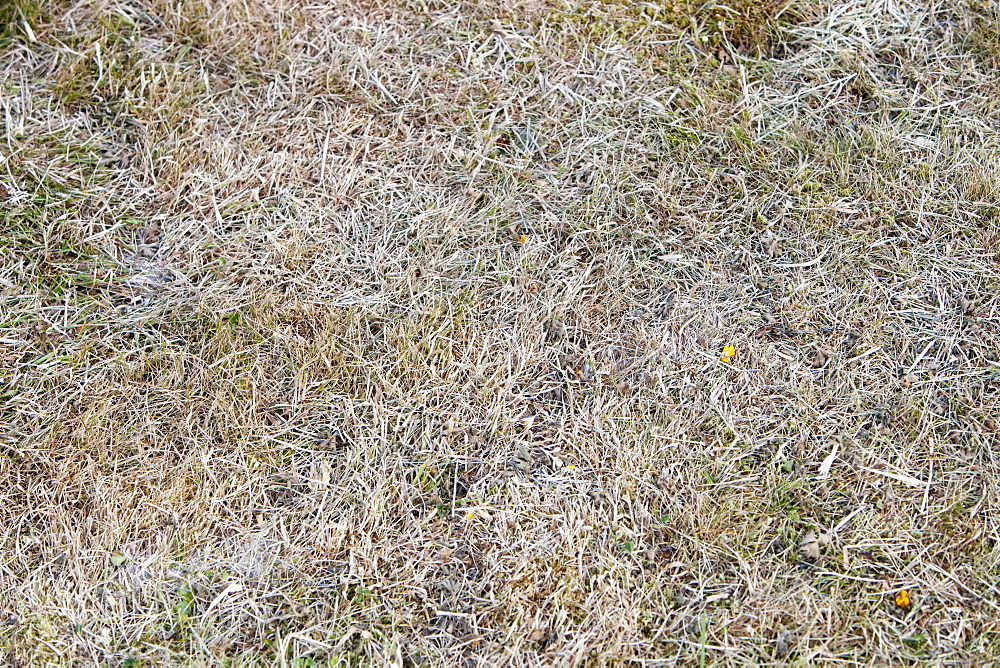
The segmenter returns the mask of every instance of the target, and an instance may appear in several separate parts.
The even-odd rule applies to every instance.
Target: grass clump
[[[32,42],[36,39],[35,31],[39,29],[47,16],[46,3],[38,2],[31,0],[7,0],[0,4],[0,48],[8,47],[12,41],[21,40]]]
[[[969,31],[969,39],[972,51],[988,59],[993,63],[1000,63],[1000,7],[996,3],[979,0],[969,0],[968,4],[971,27]]]
[[[647,11],[689,33],[704,45],[714,47],[726,44],[743,53],[748,53],[758,56],[772,53],[777,46],[786,39],[784,29],[795,26],[809,17],[816,10],[816,3],[793,0],[737,0],[729,2],[715,2],[711,0],[665,0],[648,5]]]

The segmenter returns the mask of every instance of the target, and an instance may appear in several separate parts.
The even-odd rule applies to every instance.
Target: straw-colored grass
[[[767,2],[532,0],[464,4],[434,0],[97,0],[77,3],[17,1],[0,13],[0,521],[0,648],[9,665],[445,665],[972,664],[1000,659],[1000,463],[997,459],[1000,199],[1000,12],[994,2],[886,0]]]

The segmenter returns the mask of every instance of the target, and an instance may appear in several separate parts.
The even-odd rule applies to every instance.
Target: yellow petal
[[[909,608],[911,604],[910,595],[909,597],[908,591],[904,589],[898,592],[895,596],[895,601],[898,607],[903,608]]]

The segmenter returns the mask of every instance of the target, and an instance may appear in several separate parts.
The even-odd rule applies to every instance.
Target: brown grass
[[[531,1],[494,3],[99,0],[86,3],[21,3],[0,39],[0,384],[0,647],[10,665],[348,665],[983,664],[997,659],[1000,614],[997,451],[1000,201],[996,10],[979,2],[797,2],[793,21],[766,3],[689,4],[695,17],[733,10],[732,24],[709,33],[672,20],[661,3]]]

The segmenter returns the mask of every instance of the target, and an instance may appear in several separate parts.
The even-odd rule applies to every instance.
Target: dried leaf
[[[799,546],[799,552],[802,557],[809,560],[814,561],[818,560],[820,556],[820,547],[818,542],[816,532],[810,531],[803,536]]]
[[[800,542],[799,548],[799,552],[802,557],[811,561],[817,561],[821,555],[821,548],[830,544],[832,539],[830,534],[826,533],[820,533],[810,530],[805,534]]]

